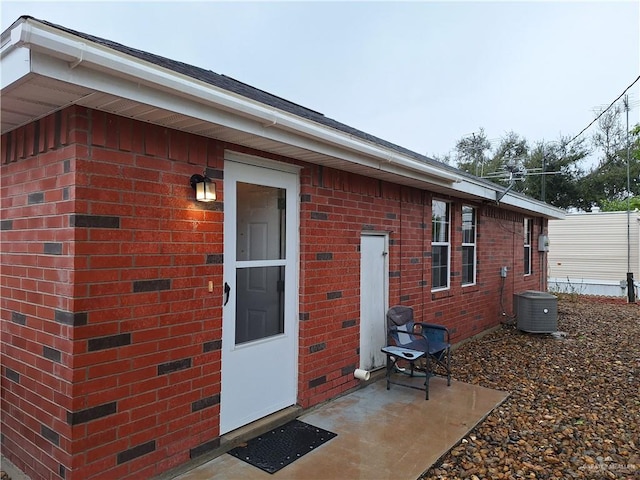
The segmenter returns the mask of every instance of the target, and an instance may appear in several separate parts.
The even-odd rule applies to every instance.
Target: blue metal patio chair
[[[429,400],[429,377],[436,375],[446,377],[448,387],[451,382],[451,370],[450,366],[451,352],[450,336],[447,328],[441,325],[414,321],[412,307],[398,305],[390,308],[387,313],[387,326],[388,334],[387,345],[381,349],[387,356],[386,369],[387,391],[392,383],[412,388],[423,389],[411,384],[391,380],[391,374],[399,360],[404,360],[408,362],[410,367],[410,376],[414,376],[417,362],[424,362],[425,384],[425,399]]]

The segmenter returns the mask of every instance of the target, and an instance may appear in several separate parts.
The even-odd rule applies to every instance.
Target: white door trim
[[[225,153],[225,181],[224,197],[225,205],[224,234],[224,279],[231,287],[228,306],[223,306],[221,372],[220,433],[224,434],[278,410],[295,404],[297,400],[298,377],[299,313],[299,198],[300,186],[298,169],[275,169],[277,162],[267,161],[270,166],[260,165],[245,160],[257,158],[243,155],[243,163],[230,159],[237,157],[229,152]],[[282,260],[239,261],[235,256],[236,246],[236,182],[243,182],[286,189],[286,257]],[[235,295],[237,269],[247,266],[258,267],[285,265],[284,300],[285,304],[284,333],[236,345],[234,327],[229,327],[230,321],[235,325],[236,306]],[[282,374],[282,383],[269,383],[267,373]],[[274,395],[261,393],[274,391]]]
[[[304,168],[297,165],[280,162],[256,156],[238,152],[231,150],[225,150],[224,155],[225,161],[231,161],[248,165],[261,167],[288,173],[298,174]]]

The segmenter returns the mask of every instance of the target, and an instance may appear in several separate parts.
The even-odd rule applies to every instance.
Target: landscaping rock
[[[640,305],[585,297],[567,296],[558,299],[558,327],[562,335],[524,333],[511,326],[497,330],[481,338],[463,344],[452,353],[453,377],[457,380],[510,392],[510,397],[424,475],[420,479],[494,478],[515,479],[606,478],[625,479],[640,478]]]

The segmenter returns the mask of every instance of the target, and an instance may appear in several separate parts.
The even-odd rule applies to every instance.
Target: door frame
[[[294,174],[296,178],[296,184],[291,193],[293,198],[294,211],[287,215],[287,232],[290,227],[294,233],[295,240],[287,243],[287,263],[289,267],[286,274],[292,276],[291,284],[286,291],[286,295],[291,295],[290,299],[285,298],[285,303],[290,302],[288,314],[285,320],[285,328],[289,326],[290,331],[283,334],[287,337],[291,336],[291,343],[287,346],[292,349],[293,363],[290,380],[294,386],[290,405],[284,405],[282,409],[295,404],[298,396],[299,326],[299,279],[300,257],[299,232],[300,199],[300,171],[302,167],[270,160],[225,149],[224,160],[226,165],[231,162],[248,166],[272,170],[276,173]],[[220,433],[224,434],[242,426],[229,421],[229,418],[223,423],[223,412],[226,402],[234,402],[234,398],[227,398],[224,391],[225,364],[233,350],[250,348],[251,345],[241,345],[236,347],[234,341],[225,326],[230,321],[235,321],[235,312],[231,313],[229,308],[223,306],[222,313],[222,327],[221,368]],[[223,276],[225,281],[236,276],[236,259],[231,257],[225,247],[223,266]],[[246,424],[273,413],[279,409],[267,413],[261,412],[259,417],[248,420],[241,420]],[[225,236],[223,241],[226,248],[230,239]],[[254,344],[268,343],[269,339],[264,341],[258,340]],[[260,177],[255,177],[255,184],[261,184]],[[230,306],[235,310],[235,300]],[[226,315],[234,315],[231,320]],[[228,202],[234,206],[234,201]],[[225,220],[225,230],[228,225]],[[224,305],[224,292],[222,301]],[[235,294],[232,289],[231,295]],[[235,288],[235,279],[233,283]]]

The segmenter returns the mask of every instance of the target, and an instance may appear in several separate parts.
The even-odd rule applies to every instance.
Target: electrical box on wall
[[[538,251],[541,252],[548,252],[549,250],[549,240],[547,235],[541,234],[538,238]]]

